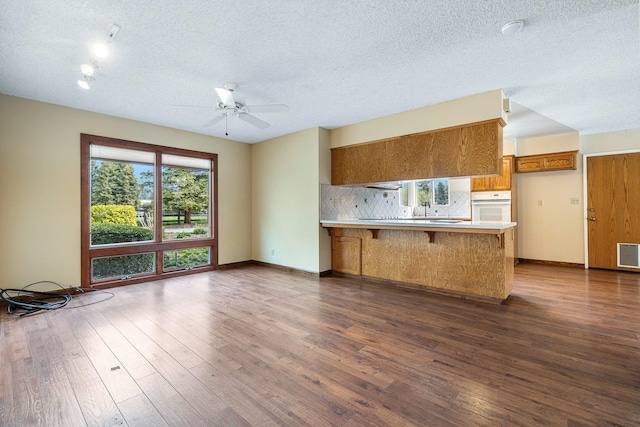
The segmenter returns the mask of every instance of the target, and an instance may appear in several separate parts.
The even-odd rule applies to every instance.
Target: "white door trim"
[[[623,150],[607,152],[589,153],[583,154],[583,182],[584,220],[583,218],[584,224],[583,228],[584,232],[584,257],[585,261],[584,263],[585,269],[589,268],[589,254],[588,247],[589,249],[588,230],[588,219],[589,214],[588,210],[587,185],[587,158],[592,157],[598,157],[603,156],[624,154],[633,153],[639,153],[640,149],[626,149],[628,150]]]

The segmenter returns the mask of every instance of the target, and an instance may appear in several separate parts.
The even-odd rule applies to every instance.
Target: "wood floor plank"
[[[114,401],[117,403],[138,395],[142,392],[136,382],[122,366],[120,362],[98,335],[79,337],[79,342],[101,378],[113,397]]]
[[[230,408],[234,408],[250,425],[271,426],[282,425],[284,420],[281,419],[275,414],[236,386],[234,382],[227,376],[225,371],[220,371],[207,362],[192,368],[189,370],[210,390],[216,393]]]
[[[124,420],[113,399],[91,361],[76,338],[68,324],[59,317],[52,319],[52,327],[60,329],[61,333],[51,337],[51,345],[60,348],[63,363],[70,384],[73,389],[80,408],[88,426],[120,426],[124,424]]]
[[[0,312],[0,377],[0,425],[154,425],[321,426],[404,425],[620,426],[640,426],[640,273],[580,269],[526,264],[516,266],[514,292],[501,306],[418,292],[352,277],[314,278],[256,266],[199,274],[113,289],[114,299],[78,309],[49,312],[18,319]],[[113,375],[125,375],[121,385]]]
[[[141,379],[138,382],[140,386],[151,403],[158,411],[166,422],[171,426],[183,426],[204,427],[209,425],[207,421],[191,406],[190,402],[178,393],[160,374],[156,373]],[[142,414],[130,414],[129,418],[134,419]],[[145,407],[144,412],[149,412],[149,409]],[[144,422],[148,421],[144,418]]]
[[[129,374],[135,380],[142,378],[157,372],[149,362],[136,350],[135,346],[131,343],[118,331],[116,327],[107,320],[102,312],[94,310],[90,314],[85,316],[86,321],[92,325],[96,332],[109,348]]]
[[[222,400],[209,390],[183,366],[166,351],[136,326],[138,318],[135,314],[118,311],[119,316],[113,316],[112,321],[131,343],[135,343],[138,350],[158,372],[184,399],[188,400],[190,404],[201,417],[205,420],[226,408],[226,404]]]
[[[61,313],[52,313],[46,317],[42,316],[40,320],[45,322],[36,322],[32,324],[25,322],[26,335],[28,340],[29,350],[32,355],[29,359],[28,368],[20,371],[23,379],[32,377],[36,379],[35,383],[29,379],[24,382],[30,392],[34,392],[33,396],[39,398],[34,403],[32,407],[38,415],[36,425],[57,426],[62,427],[72,425],[82,426],[87,425],[78,401],[65,369],[63,360],[64,356],[61,349],[51,337],[49,330],[53,329],[50,320]],[[37,357],[32,356],[37,353]]]
[[[129,427],[159,427],[168,426],[168,424],[157,409],[149,400],[145,394],[140,394],[124,401],[118,403],[118,407],[123,415]]]

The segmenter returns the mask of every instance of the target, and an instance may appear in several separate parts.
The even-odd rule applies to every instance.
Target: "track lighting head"
[[[80,68],[83,75],[89,76],[93,76],[93,75],[95,71],[98,67],[96,64],[92,63],[84,63],[86,64],[82,64]]]
[[[93,77],[85,75],[84,74],[83,78],[78,80],[77,82],[80,87],[86,90],[88,90],[90,87],[90,83],[94,80]]]

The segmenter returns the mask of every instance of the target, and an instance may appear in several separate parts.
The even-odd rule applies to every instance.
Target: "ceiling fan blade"
[[[212,126],[225,118],[225,114],[221,114],[215,117],[204,125],[204,127],[208,127]]]
[[[265,129],[265,128],[269,127],[269,123],[266,122],[256,117],[246,113],[240,113],[238,117],[240,119],[261,129]]]
[[[247,105],[246,107],[249,112],[256,113],[274,113],[285,112],[289,111],[289,107],[284,104],[272,104],[268,105]]]
[[[208,109],[212,109],[216,107],[214,106],[204,106],[184,105],[167,105],[164,107],[169,108],[191,108]]]
[[[216,91],[221,101],[226,107],[235,108],[236,106],[235,100],[234,100],[232,92],[226,89],[222,88],[215,88]]]

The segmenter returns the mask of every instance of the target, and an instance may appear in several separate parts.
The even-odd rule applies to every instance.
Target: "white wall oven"
[[[471,193],[472,214],[472,219],[474,222],[487,223],[498,223],[511,222],[511,191],[496,191],[494,192],[475,192]]]

